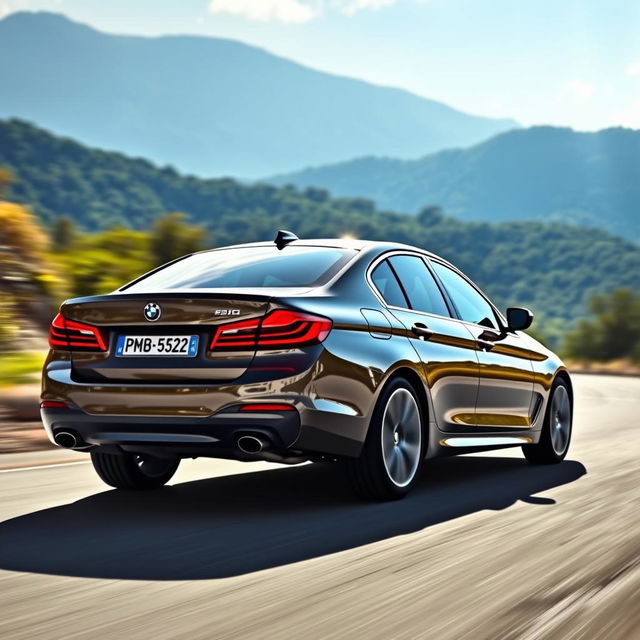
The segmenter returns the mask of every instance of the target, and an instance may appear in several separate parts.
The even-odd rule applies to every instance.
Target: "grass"
[[[39,380],[41,370],[46,356],[46,352],[15,351],[0,354],[0,387],[6,387],[21,384],[33,383]]]

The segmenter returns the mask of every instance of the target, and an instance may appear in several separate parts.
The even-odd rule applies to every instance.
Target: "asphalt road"
[[[185,462],[171,486],[152,494],[129,494],[106,490],[86,464],[0,473],[0,639],[112,638],[124,639],[227,638],[436,638],[440,640],[519,638],[600,638],[610,640],[640,637],[640,378],[575,376],[577,403],[571,452],[562,466],[532,467],[525,463],[518,449],[431,461],[416,491],[403,501],[389,504],[363,504],[353,500],[332,466],[309,465],[291,468],[203,460]]]

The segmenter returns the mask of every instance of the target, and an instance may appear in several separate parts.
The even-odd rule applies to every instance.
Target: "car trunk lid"
[[[76,349],[71,351],[72,373],[76,380],[89,382],[164,383],[200,383],[233,381],[244,373],[255,355],[255,347],[250,336],[252,326],[256,326],[267,311],[271,297],[270,292],[252,293],[225,290],[201,292],[163,292],[157,295],[143,294],[119,294],[71,300],[63,306],[62,313],[66,319],[98,328],[107,347],[107,351],[87,351]],[[212,340],[221,326],[236,321],[246,321],[247,329],[244,333],[248,338],[210,349]],[[179,343],[178,355],[165,349],[175,349],[175,338],[184,338]],[[143,352],[149,346],[155,353]]]

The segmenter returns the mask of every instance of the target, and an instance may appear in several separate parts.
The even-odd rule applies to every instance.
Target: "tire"
[[[373,501],[383,501],[399,499],[408,494],[415,484],[422,466],[426,444],[424,413],[417,395],[412,385],[405,378],[396,378],[383,390],[374,410],[363,449],[359,457],[345,460],[345,464],[348,478],[356,494],[363,499]]]
[[[567,454],[571,438],[572,426],[572,407],[571,398],[566,383],[558,379],[554,384],[551,391],[539,442],[535,444],[522,445],[522,449],[525,457],[530,464],[553,464],[560,463]]]
[[[105,453],[98,451],[91,451],[91,460],[94,468],[100,478],[107,484],[118,489],[139,490],[147,490],[161,487],[171,479],[178,467],[180,460],[176,458],[162,458],[129,453],[115,454]]]

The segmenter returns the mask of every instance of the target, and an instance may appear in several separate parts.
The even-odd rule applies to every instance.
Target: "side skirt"
[[[520,446],[531,443],[538,443],[540,436],[540,431],[522,430],[497,431],[480,433],[473,431],[462,433],[447,433],[440,431],[435,423],[429,422],[429,444],[426,458],[432,458],[442,456],[458,455]]]

